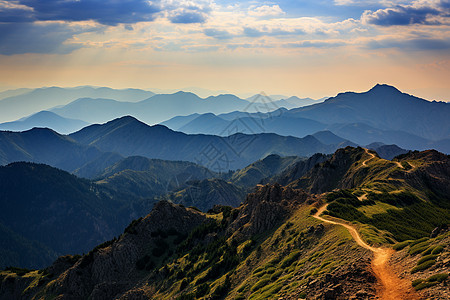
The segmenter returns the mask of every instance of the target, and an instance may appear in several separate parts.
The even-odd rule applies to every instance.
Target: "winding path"
[[[381,285],[381,288],[378,292],[379,299],[386,300],[400,300],[404,299],[413,300],[421,299],[419,297],[412,288],[411,283],[407,280],[399,278],[388,264],[390,258],[394,250],[385,248],[376,248],[369,245],[363,241],[356,229],[352,226],[343,222],[338,222],[325,219],[320,216],[327,208],[328,204],[322,206],[313,217],[321,221],[332,224],[344,226],[350,233],[358,245],[373,252],[374,256],[372,260],[372,269]]]
[[[365,148],[364,151],[365,149],[366,154],[370,155],[370,158],[367,159],[363,161],[362,166],[367,166],[367,162],[370,160],[375,158],[375,155],[372,153],[368,151],[369,150]]]

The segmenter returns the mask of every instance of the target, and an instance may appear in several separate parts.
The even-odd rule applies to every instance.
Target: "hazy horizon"
[[[268,94],[280,94],[316,98],[335,95],[343,91],[364,91],[379,83],[388,83],[403,91],[428,100],[449,100],[450,57],[449,2],[436,0],[394,1],[375,0],[367,1],[337,0],[312,1],[179,1],[163,0],[150,2],[138,0],[124,2],[83,0],[75,2],[61,1],[48,5],[47,1],[1,1],[0,2],[0,87],[4,89],[28,87],[97,85],[117,88],[170,89],[194,86],[214,90],[225,90],[235,94],[257,93],[263,90]]]

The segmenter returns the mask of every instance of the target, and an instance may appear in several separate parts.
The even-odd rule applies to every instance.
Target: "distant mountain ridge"
[[[221,135],[225,133],[224,129],[235,123],[244,123],[243,129],[247,133],[271,132],[283,135],[291,135],[297,137],[303,137],[321,131],[327,131],[354,144],[347,145],[367,145],[377,141],[386,144],[395,144],[402,148],[423,150],[434,149],[450,154],[450,103],[429,101],[403,93],[394,87],[383,84],[378,84],[368,91],[361,93],[349,92],[341,93],[322,102],[307,106],[288,110],[283,108],[271,112],[255,113],[234,112],[215,116],[208,113],[208,118],[203,115],[181,117],[161,123],[175,130],[179,130],[188,133],[203,133]]]
[[[217,172],[245,167],[249,164],[270,154],[276,154],[284,156],[295,155],[305,157],[318,152],[329,153],[337,149],[338,145],[325,145],[312,136],[307,136],[301,139],[293,137],[286,137],[271,133],[251,134],[244,134],[238,133],[223,137],[211,135],[188,135],[184,133],[173,131],[162,125],[149,126],[128,115],[101,125],[92,125],[68,136],[81,144],[92,146],[104,151],[116,152],[126,157],[135,155],[167,160],[185,160],[198,163]]]
[[[66,134],[74,132],[79,130],[91,124],[80,120],[71,119],[62,117],[52,112],[46,111],[42,111],[37,113],[18,121],[8,122],[0,124],[0,130],[13,131],[24,131],[29,130],[36,127],[47,128],[51,128],[59,133]]]
[[[83,86],[72,88],[49,87],[23,91],[19,90],[14,93],[14,91],[9,92],[10,96],[0,100],[0,120],[7,121],[13,121],[26,116],[32,114],[58,106],[65,105],[77,99],[85,97],[98,98],[110,98],[119,101],[126,101],[133,102],[143,100],[155,95],[154,93],[147,91],[135,89],[129,89],[119,90],[103,87]],[[66,116],[72,119],[80,119],[73,116]]]
[[[133,103],[116,101],[111,99],[101,99],[87,98],[79,99],[64,106],[50,110],[62,116],[80,119],[92,123],[103,123],[115,118],[121,117],[125,115],[130,115],[141,120],[146,123],[151,124],[157,124],[173,117],[197,113],[225,113],[235,111],[242,111],[255,112],[259,109],[257,105],[230,94],[207,97],[203,99],[192,93],[179,91],[173,94],[158,94],[142,101]],[[265,109],[266,112],[280,108],[277,106],[272,106]]]
[[[443,102],[430,102],[420,98],[401,92],[394,87],[384,84],[378,84],[366,92],[360,93],[348,92],[339,94],[335,97],[330,98],[322,103],[316,104],[308,107],[293,109],[285,114],[300,117],[305,117],[329,124],[340,123],[354,123],[361,122],[385,130],[394,130],[403,131],[420,136],[427,139],[434,140],[438,140],[450,137],[450,122],[448,116],[450,116],[450,104]]]

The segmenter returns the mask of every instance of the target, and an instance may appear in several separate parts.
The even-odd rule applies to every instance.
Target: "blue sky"
[[[69,86],[89,84],[115,87],[162,88],[179,88],[191,86],[241,93],[262,91],[303,96],[321,97],[347,90],[366,90],[378,82],[393,84],[403,90],[429,99],[450,100],[449,82],[450,68],[450,0],[390,1],[386,0],[248,1],[96,0],[0,0],[0,88],[48,86],[52,85]]]

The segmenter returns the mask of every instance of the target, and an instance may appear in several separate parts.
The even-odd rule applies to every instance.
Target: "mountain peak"
[[[377,92],[382,91],[387,92],[387,91],[391,92],[395,92],[400,93],[402,92],[395,87],[387,84],[377,84],[367,92]]]
[[[134,117],[129,115],[127,115],[119,118],[117,118],[106,123],[107,124],[123,124],[136,123],[140,123],[145,124]]]

